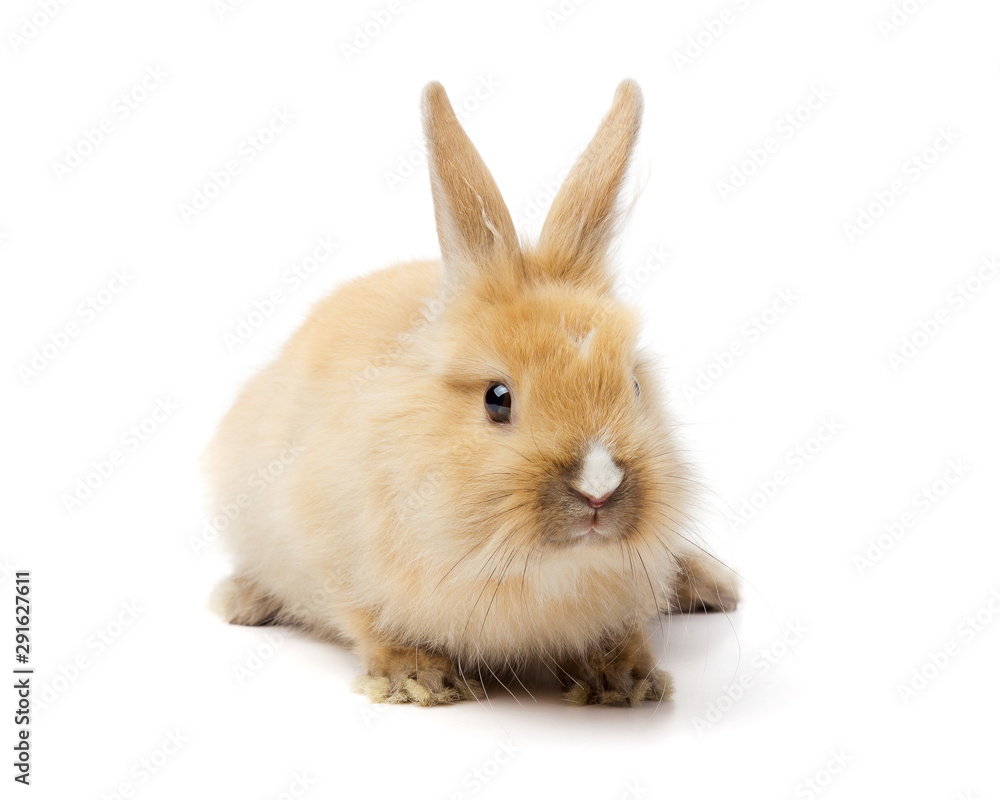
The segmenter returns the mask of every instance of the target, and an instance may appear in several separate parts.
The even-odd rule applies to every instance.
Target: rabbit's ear
[[[619,84],[611,107],[590,143],[571,170],[555,198],[544,223],[538,244],[538,253],[547,271],[554,276],[576,283],[607,286],[611,280],[605,273],[606,256],[618,228],[620,195],[639,130],[643,107],[641,91],[633,80],[625,80]]]
[[[458,282],[466,280],[478,272],[503,265],[521,265],[521,251],[511,217],[494,180],[478,152],[462,128],[441,84],[434,81],[425,87],[422,97],[423,127],[428,146],[428,159],[437,228],[446,278]]]

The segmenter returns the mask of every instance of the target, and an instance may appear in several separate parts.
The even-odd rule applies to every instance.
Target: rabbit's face
[[[493,287],[469,294],[452,309],[453,345],[442,365],[443,381],[455,395],[449,406],[462,410],[447,423],[452,432],[463,429],[476,440],[475,453],[463,479],[461,497],[482,512],[476,515],[495,533],[527,547],[621,547],[622,541],[655,541],[658,531],[671,530],[686,487],[659,404],[650,369],[636,356],[637,322],[633,313],[604,292],[580,290],[555,282],[541,282],[504,293]]]

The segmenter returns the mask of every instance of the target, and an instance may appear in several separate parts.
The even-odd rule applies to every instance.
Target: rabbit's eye
[[[484,403],[488,415],[493,422],[500,423],[510,423],[512,395],[508,387],[500,383],[492,383],[485,392]]]
[[[637,378],[633,377],[633,383],[635,395],[638,399],[641,395],[641,387],[639,383]]]

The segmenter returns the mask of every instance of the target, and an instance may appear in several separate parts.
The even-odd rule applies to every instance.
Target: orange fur
[[[442,261],[405,263],[353,281],[322,301],[275,361],[252,380],[222,422],[206,458],[219,503],[246,491],[247,476],[289,451],[297,454],[266,489],[255,492],[227,535],[236,560],[236,577],[222,588],[221,608],[233,622],[270,615],[355,644],[378,688],[373,698],[431,703],[472,695],[454,688],[452,675],[547,662],[570,672],[587,702],[635,702],[664,696],[670,682],[653,668],[642,630],[695,571],[686,565],[698,560],[680,534],[687,511],[689,482],[649,366],[636,354],[637,316],[613,297],[606,254],[617,224],[617,202],[641,116],[641,97],[636,84],[625,81],[601,127],[555,200],[537,248],[521,248],[495,183],[456,119],[440,84],[425,89],[423,109]],[[625,477],[601,519],[604,532],[573,538],[592,513],[571,486],[582,460],[595,441],[607,449]],[[514,398],[511,424],[493,424],[483,411],[483,393],[493,380],[507,384]],[[697,573],[711,585],[715,568],[700,561]],[[622,641],[620,660],[607,656]]]

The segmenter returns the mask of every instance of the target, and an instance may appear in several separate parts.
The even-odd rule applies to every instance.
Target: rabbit
[[[610,110],[557,193],[535,245],[521,244],[497,186],[437,81],[424,87],[421,106],[441,260],[399,264],[349,282],[321,301],[274,361],[250,381],[222,421],[204,459],[217,504],[238,501],[239,513],[225,532],[235,571],[213,593],[213,606],[230,624],[289,624],[354,648],[365,668],[354,687],[375,702],[410,702],[426,706],[481,698],[490,680],[545,668],[557,676],[569,702],[631,706],[670,698],[672,683],[649,650],[648,628],[660,612],[734,609],[739,596],[733,574],[683,534],[693,498],[690,469],[681,457],[651,363],[637,348],[639,315],[616,298],[609,254],[622,218],[620,196],[639,131],[643,97],[635,81],[619,84]]]

